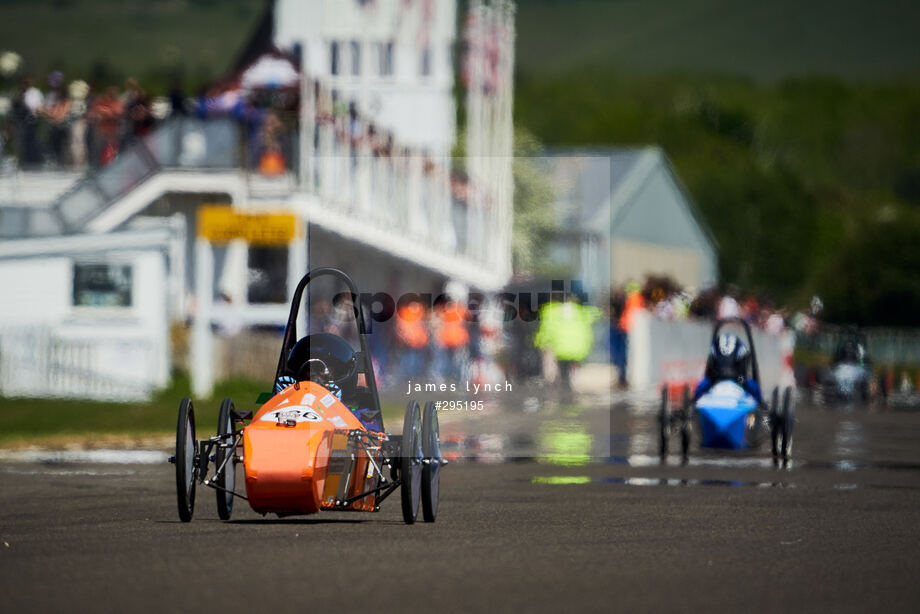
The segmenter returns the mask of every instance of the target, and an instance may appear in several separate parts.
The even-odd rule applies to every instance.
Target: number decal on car
[[[302,406],[293,406],[268,412],[262,416],[261,420],[272,422],[284,422],[291,419],[295,422],[321,422],[325,419],[310,407]]]

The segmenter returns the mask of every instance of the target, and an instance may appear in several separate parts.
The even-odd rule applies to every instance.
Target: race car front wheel
[[[236,451],[234,446],[233,425],[233,417],[234,405],[232,399],[226,397],[221,404],[219,413],[217,434],[221,438],[218,444],[215,458],[218,471],[215,484],[219,487],[216,492],[218,515],[221,520],[229,520],[231,515],[233,506],[236,471]]]
[[[668,441],[670,433],[670,429],[671,425],[667,384],[663,384],[661,388],[661,394],[659,412],[659,454],[662,459],[666,458],[668,450]]]
[[[781,411],[779,405],[779,391],[778,387],[774,387],[772,394],[770,409],[771,443],[771,449],[774,459],[778,458],[780,454],[781,436]]]
[[[198,462],[196,453],[197,443],[195,436],[195,422],[192,401],[186,397],[180,403],[178,415],[175,459],[178,509],[179,516],[182,523],[191,521],[194,509]]]
[[[405,415],[403,431],[400,447],[400,470],[402,511],[405,524],[413,524],[416,519],[420,500],[422,476],[423,459],[420,409],[417,401],[409,401]]]
[[[792,387],[788,387],[784,390],[783,397],[783,409],[781,423],[781,453],[784,461],[788,460],[791,455],[792,449],[793,433],[795,417],[795,401]]]

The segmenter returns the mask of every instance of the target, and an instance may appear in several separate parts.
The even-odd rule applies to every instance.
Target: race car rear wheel
[[[186,397],[180,402],[178,415],[175,459],[178,509],[179,517],[182,522],[188,522],[192,519],[194,508],[198,465],[197,452],[197,442],[195,436],[195,422],[192,401]]]
[[[221,439],[218,445],[215,458],[218,469],[223,465],[223,470],[219,471],[215,477],[216,484],[219,488],[216,492],[218,515],[221,520],[229,520],[232,512],[233,505],[236,471],[236,449],[225,447],[233,444],[233,417],[234,405],[232,399],[227,398],[222,401],[219,413],[217,434]],[[226,465],[223,464],[227,458]]]
[[[668,446],[668,441],[670,433],[670,413],[668,403],[668,388],[666,384],[662,384],[659,412],[659,456],[663,459],[667,456]]]
[[[783,397],[783,409],[781,423],[781,452],[783,460],[788,460],[792,451],[793,433],[795,417],[795,411],[794,409],[795,401],[792,387],[788,387],[784,390]]]
[[[423,459],[420,409],[417,401],[409,401],[405,415],[403,431],[400,447],[400,470],[402,511],[405,524],[411,524],[415,522],[419,506],[421,490]]]
[[[424,406],[422,422],[422,449],[425,459],[422,469],[421,490],[422,511],[425,522],[432,522],[436,520],[439,498],[439,479],[442,460],[439,439],[439,427],[437,410],[433,401],[428,401]]]

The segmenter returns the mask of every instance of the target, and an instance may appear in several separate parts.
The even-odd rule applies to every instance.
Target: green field
[[[517,16],[517,64],[521,71],[532,73],[560,73],[579,66],[602,63],[632,74],[690,73],[695,74],[722,74],[762,80],[817,74],[861,81],[918,75],[920,68],[920,50],[917,43],[920,32],[920,3],[888,0],[772,0],[765,2],[730,0],[519,0]]]
[[[101,84],[120,84],[125,77],[134,76],[155,93],[164,93],[169,86],[173,74],[181,74],[190,89],[225,75],[240,51],[262,10],[263,3],[254,0],[0,0],[0,50],[13,50],[24,58],[24,71],[33,75],[43,84],[49,70],[62,70],[68,79],[80,78]]]

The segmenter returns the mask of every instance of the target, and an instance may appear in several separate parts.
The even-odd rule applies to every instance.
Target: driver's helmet
[[[306,362],[310,359],[318,359],[323,361],[328,368],[331,375],[331,381],[319,381],[341,398],[349,398],[357,388],[358,370],[356,364],[357,357],[355,351],[349,343],[337,335],[323,332],[311,334],[297,342],[290,352],[288,359],[288,370],[291,375],[296,375]],[[318,372],[321,367],[317,367],[313,372]]]
[[[852,339],[848,339],[841,344],[838,348],[836,358],[837,362],[842,362],[863,363],[865,356],[865,350],[862,344]]]
[[[729,333],[722,333],[712,344],[709,358],[711,373],[710,377],[716,380],[746,378],[751,357],[749,349],[736,335]]]

